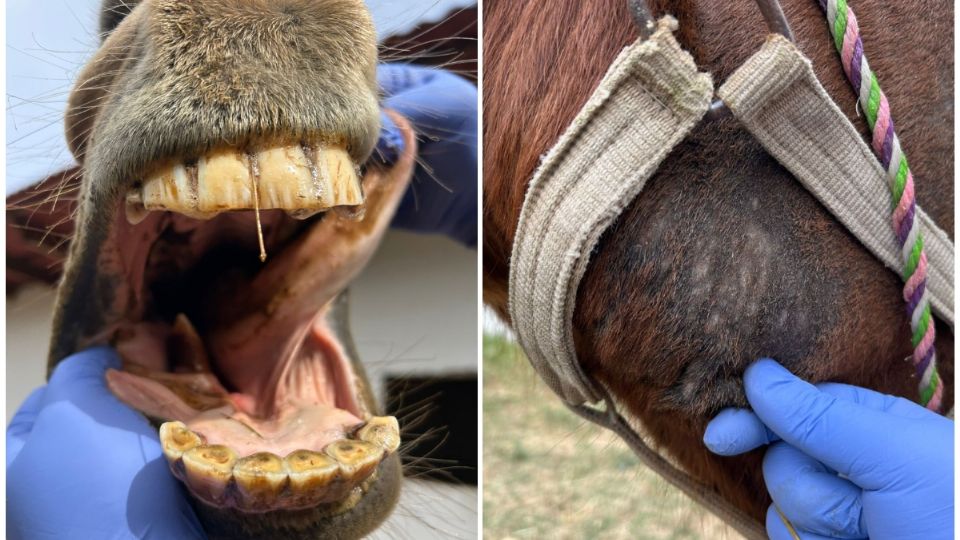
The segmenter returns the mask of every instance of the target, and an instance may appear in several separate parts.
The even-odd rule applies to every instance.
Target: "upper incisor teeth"
[[[399,446],[400,442],[400,435],[398,422],[396,418],[392,416],[385,417],[373,417],[362,427],[357,432],[357,439],[375,444],[383,449],[388,453],[395,452]]]
[[[250,165],[246,154],[241,154],[229,151],[216,151],[198,160],[198,207],[201,211],[212,212],[218,212],[231,209],[230,202],[235,201],[241,201],[252,200],[252,191],[253,187],[250,174]]]
[[[140,200],[146,210],[168,210],[199,218],[206,218],[213,217],[211,213],[200,211],[198,202],[197,179],[198,173],[196,169],[188,170],[184,164],[178,163],[163,169],[142,184]],[[127,198],[128,202],[136,199],[135,194],[128,193]]]
[[[311,195],[313,179],[308,161],[300,145],[285,147],[269,149],[259,153],[257,157],[260,176],[258,186],[259,201],[262,208],[302,209],[301,202]]]
[[[231,149],[212,151],[198,160],[195,168],[189,168],[180,163],[165,167],[153,174],[138,188],[132,188],[127,195],[127,218],[133,224],[143,219],[143,211],[166,210],[200,218],[209,218],[222,211],[249,209],[283,209],[296,212],[320,211],[339,206],[353,206],[362,204],[363,196],[357,171],[345,149],[334,146],[303,147],[299,144],[270,148],[251,154]]]

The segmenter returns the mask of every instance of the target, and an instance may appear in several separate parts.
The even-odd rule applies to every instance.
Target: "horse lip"
[[[78,223],[87,233],[65,274],[60,294],[61,298],[54,322],[55,336],[51,351],[51,368],[60,359],[85,346],[107,341],[106,328],[115,323],[117,313],[127,313],[129,300],[137,296],[134,292],[118,285],[127,281],[123,273],[110,277],[96,271],[106,252],[108,257],[117,255],[114,249],[120,228],[128,234],[138,230],[134,237],[174,216],[168,213],[157,214],[136,227],[116,224],[124,222],[122,192],[104,187],[117,184],[108,180],[119,178],[119,169],[114,167],[105,168],[101,159],[88,160],[86,171],[93,193],[83,202]],[[362,496],[354,490],[348,501],[334,506],[323,505],[310,513],[307,529],[323,537],[329,527],[343,526],[344,511],[357,516],[356,530],[371,530],[390,512],[396,502],[401,481],[400,464],[396,453],[392,453],[377,466],[375,481],[363,487]],[[369,242],[376,244],[377,229],[384,231],[412,176],[417,145],[410,124],[397,115],[392,114],[405,137],[404,151],[394,166],[388,169],[373,167],[365,176],[364,185],[378,210],[345,228],[345,233],[367,237]],[[230,529],[240,523],[246,528],[276,532],[272,525],[253,514],[250,518],[197,502],[194,506],[205,528],[216,530]],[[359,394],[365,401],[368,389],[362,389]]]

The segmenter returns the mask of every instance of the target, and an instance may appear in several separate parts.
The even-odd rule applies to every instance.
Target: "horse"
[[[404,150],[391,167],[367,163],[378,136],[380,120],[376,35],[369,12],[362,0],[200,0],[103,0],[100,15],[101,46],[81,72],[70,95],[65,123],[68,145],[80,166],[63,179],[78,183],[74,232],[58,292],[48,370],[72,353],[96,344],[111,344],[123,359],[124,369],[107,371],[107,384],[116,396],[160,424],[160,442],[173,474],[183,480],[200,521],[211,537],[359,538],[376,528],[392,512],[400,490],[399,429],[395,418],[382,415],[350,339],[344,291],[375,250],[413,174],[417,144],[411,124],[393,114],[404,137]]]
[[[701,120],[683,142],[671,152],[643,189],[600,238],[578,289],[572,323],[576,355],[585,373],[605,386],[632,419],[640,423],[656,445],[698,482],[762,524],[770,502],[761,474],[762,449],[735,458],[711,455],[701,440],[707,423],[721,408],[747,405],[741,382],[745,367],[760,357],[774,357],[805,380],[845,382],[915,399],[916,381],[910,361],[910,327],[900,294],[901,278],[877,260],[730,115]],[[508,292],[512,246],[527,187],[543,155],[552,147],[591,94],[620,50],[637,39],[638,32],[625,1],[531,3],[490,0],[484,3],[483,140],[483,300],[509,325]],[[893,5],[875,0],[861,0],[855,7],[868,56],[890,99],[899,133],[916,175],[918,202],[953,239],[953,5],[942,0]],[[648,5],[656,15],[671,14],[678,20],[677,40],[719,85],[761,46],[768,28],[754,2],[720,2],[713,0],[651,1]],[[821,8],[812,0],[781,0],[799,49],[811,60],[816,76],[849,120],[868,138],[868,129],[846,80]],[[937,322],[936,352],[944,380],[952,381],[954,367],[952,327]],[[952,407],[954,389],[947,385],[943,408]]]

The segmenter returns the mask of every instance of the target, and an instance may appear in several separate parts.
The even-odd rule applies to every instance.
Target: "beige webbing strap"
[[[764,526],[656,453],[618,411],[607,390],[584,373],[577,359],[572,336],[572,317],[579,285],[600,235],[638,194],[664,158],[705,114],[712,98],[711,76],[698,72],[692,59],[673,38],[676,21],[666,16],[650,39],[633,43],[618,56],[592,96],[538,168],[526,194],[512,252],[509,289],[509,309],[517,337],[536,371],[575,413],[618,434],[644,464],[750,539],[765,538]],[[871,252],[891,268],[899,268],[899,252],[889,222],[891,197],[881,167],[855,129],[820,87],[807,60],[786,39],[774,35],[720,90],[719,95],[738,118],[779,162],[794,174]],[[953,244],[945,234],[920,210],[929,264],[929,286],[934,310],[953,327]],[[605,410],[586,405],[603,401]]]
[[[602,396],[581,369],[574,349],[571,324],[577,289],[599,236],[638,194],[664,158],[705,113],[713,93],[711,76],[698,72],[691,56],[682,50],[671,34],[677,21],[665,17],[650,40],[636,42],[624,49],[608,70],[597,89],[540,165],[528,187],[515,238],[510,266],[509,309],[517,336],[532,364],[548,385],[568,403],[598,402]]]
[[[665,157],[707,112],[713,92],[711,76],[698,72],[691,56],[682,50],[672,35],[677,21],[666,16],[650,39],[633,43],[618,56],[590,99],[540,165],[526,193],[512,253],[509,292],[509,309],[518,340],[538,373],[575,413],[618,434],[645,465],[749,538],[765,538],[763,526],[653,451],[621,415],[603,386],[592,381],[583,371],[577,359],[572,336],[572,318],[578,286],[600,235],[637,195]],[[584,404],[604,401],[607,410],[595,409]]]
[[[732,112],[760,143],[812,193],[856,236],[865,247],[891,269],[900,272],[902,257],[891,226],[892,199],[884,170],[856,129],[831,99],[817,80],[809,62],[793,44],[780,36],[770,36],[765,45],[730,77],[720,88],[718,94]],[[954,327],[953,244],[949,237],[918,207],[918,214],[928,260],[928,290],[934,310],[949,326]]]

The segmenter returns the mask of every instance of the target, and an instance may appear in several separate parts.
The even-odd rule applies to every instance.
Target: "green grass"
[[[737,534],[640,464],[630,450],[614,435],[599,427],[587,423],[566,409],[538,378],[515,344],[499,336],[484,335],[484,398],[484,538],[498,539],[555,538],[640,538],[661,539],[740,538]]]

